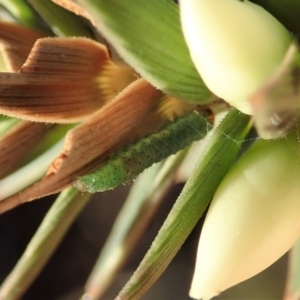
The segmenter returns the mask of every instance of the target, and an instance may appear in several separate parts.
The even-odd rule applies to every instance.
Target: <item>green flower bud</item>
[[[196,267],[190,293],[191,297],[205,300],[210,299],[224,290],[245,280],[257,274],[272,264],[291,248],[299,237],[300,233],[300,148],[297,134],[292,133],[286,139],[266,141],[262,139],[253,145],[230,170],[221,183],[217,190],[208,212],[200,238],[198,250]]]
[[[183,31],[193,62],[208,88],[215,94],[246,114],[251,114],[251,107],[248,101],[249,96],[258,89],[275,70],[282,60],[292,39],[290,34],[285,27],[263,8],[249,1],[231,0],[181,0],[180,5],[181,18]]]

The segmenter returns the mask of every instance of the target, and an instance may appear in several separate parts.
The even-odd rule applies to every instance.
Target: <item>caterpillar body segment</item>
[[[78,189],[92,193],[112,189],[135,178],[139,174],[152,165],[175,153],[189,145],[194,141],[202,139],[212,127],[206,117],[202,114],[195,111],[184,116],[179,117],[165,125],[160,131],[141,138],[135,141],[129,145],[113,154],[105,165],[91,174],[78,178],[74,184]]]

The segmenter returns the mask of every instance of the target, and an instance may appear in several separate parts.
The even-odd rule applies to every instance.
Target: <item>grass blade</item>
[[[152,245],[143,260],[134,274],[117,297],[116,300],[138,300],[147,291],[163,272],[176,254],[187,237],[203,213],[212,198],[217,187],[236,157],[240,149],[241,144],[250,128],[249,117],[235,110],[231,110],[216,129],[208,141],[200,159],[180,196],[169,214]]]
[[[203,83],[191,60],[188,49],[183,38],[179,17],[178,5],[170,0],[143,0],[135,1],[134,6],[131,0],[100,0],[96,1],[92,0],[78,1],[93,17],[100,31],[126,61],[144,77],[149,82],[166,93],[174,96],[179,99],[198,102],[208,102],[208,98],[210,93]]]
[[[44,219],[38,230],[28,245],[24,253],[13,270],[3,283],[0,289],[0,299],[13,300],[20,299],[28,287],[32,283],[57,247],[75,218],[83,208],[91,196],[87,193],[83,194],[74,188],[69,188],[60,194],[55,203],[54,203]]]

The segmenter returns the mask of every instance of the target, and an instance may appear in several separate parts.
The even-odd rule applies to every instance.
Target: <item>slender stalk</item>
[[[216,129],[210,138],[203,153],[185,187],[172,209],[159,232],[151,247],[135,272],[115,300],[138,300],[149,289],[165,270],[176,254],[205,210],[212,198],[216,189],[240,150],[241,143],[251,128],[249,121],[249,116],[244,115],[236,110],[231,110]]]
[[[155,165],[143,173],[137,180],[133,186],[127,199],[115,222],[110,235],[86,284],[84,299],[99,299],[104,293],[114,279],[116,275],[128,257],[132,253],[156,211],[162,202],[166,193],[174,181],[174,177],[177,169],[187,153],[187,149],[173,156],[169,157],[164,164],[160,163]]]
[[[62,192],[50,209],[36,233],[28,245],[24,253],[13,270],[5,280],[0,289],[0,299],[11,300],[21,299],[26,290],[38,275],[59,244],[69,228],[73,221],[84,207],[90,198],[90,194],[83,194],[74,188],[70,188]]]
[[[19,22],[26,26],[37,29],[40,29],[41,25],[41,24],[40,20],[38,16],[26,2],[27,1],[21,0],[0,0],[0,5],[1,5],[10,12],[11,15]]]

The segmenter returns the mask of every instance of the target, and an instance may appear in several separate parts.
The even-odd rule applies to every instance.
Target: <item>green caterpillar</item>
[[[168,123],[158,132],[139,139],[122,149],[113,154],[105,165],[91,174],[78,178],[74,184],[80,191],[87,191],[91,193],[112,189],[131,180],[151,165],[162,160],[170,155],[175,153],[184,148],[193,142],[202,138],[206,135],[211,126],[205,117],[197,112],[194,112],[182,117],[179,117],[172,122]]]

